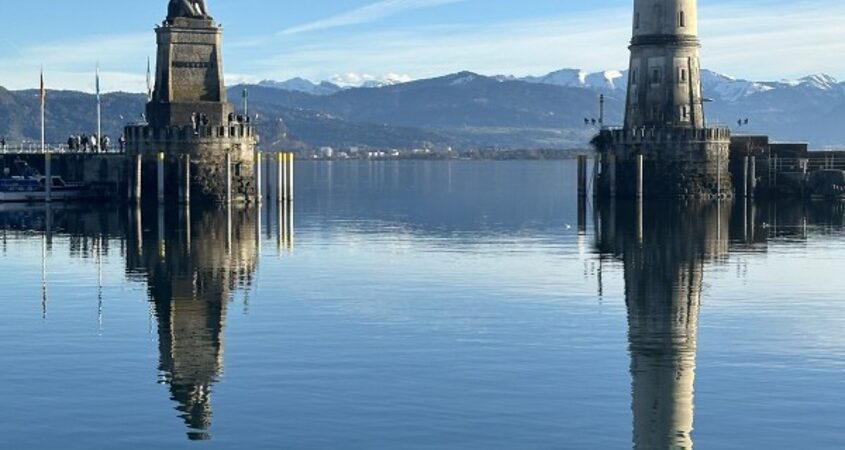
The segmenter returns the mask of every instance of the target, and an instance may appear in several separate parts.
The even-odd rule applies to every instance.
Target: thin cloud
[[[461,2],[466,0],[383,0],[378,2],[356,9],[330,17],[286,29],[280,34],[289,35],[315,31],[373,22],[384,18],[412,10],[427,8]]]

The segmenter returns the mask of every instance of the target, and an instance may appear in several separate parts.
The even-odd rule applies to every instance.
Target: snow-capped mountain
[[[333,94],[343,89],[340,86],[326,81],[317,84],[302,78],[295,78],[284,81],[264,80],[259,83],[260,86],[267,87],[296,92],[300,92],[320,96]]]
[[[346,89],[357,88],[378,88],[400,84],[408,82],[412,80],[410,76],[390,73],[379,77],[366,74],[347,73],[332,76],[330,80],[316,83],[306,79],[297,77],[284,81],[266,80],[259,82],[259,86],[274,88],[287,91],[307,93],[311,95],[320,96],[331,95]]]
[[[388,73],[381,76],[376,76],[352,72],[348,73],[335,75],[330,78],[330,82],[343,88],[376,88],[406,83],[412,81],[411,77],[407,75],[392,73]]]
[[[593,73],[591,73],[578,69],[563,69],[539,77],[531,76],[515,79],[531,83],[547,84],[568,87],[575,87],[608,90],[624,89],[627,83],[627,72],[611,70]]]

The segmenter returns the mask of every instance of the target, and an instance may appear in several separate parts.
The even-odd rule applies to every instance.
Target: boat
[[[14,177],[10,178],[0,179],[0,202],[43,202],[47,200],[46,177]],[[82,183],[67,183],[61,177],[53,176],[51,182],[51,201],[64,201],[79,200],[93,197],[91,190],[88,186]]]

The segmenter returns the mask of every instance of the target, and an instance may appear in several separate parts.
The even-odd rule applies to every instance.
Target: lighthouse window
[[[637,82],[637,72],[636,70],[632,70],[631,73],[631,84],[636,84]]]
[[[689,119],[689,107],[687,106],[682,106],[681,111],[681,117],[683,121],[688,121]]]
[[[639,29],[640,27],[640,15],[638,11],[636,14],[635,12],[635,29]]]
[[[685,24],[685,14],[682,10],[679,14],[679,27],[683,28],[683,27],[687,26]]]
[[[679,83],[683,84],[687,82],[687,70],[683,68],[682,67],[679,71]]]
[[[660,69],[653,69],[652,74],[651,80],[652,84],[657,84],[661,83],[661,74]]]

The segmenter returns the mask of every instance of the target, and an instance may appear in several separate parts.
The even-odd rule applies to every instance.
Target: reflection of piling
[[[636,158],[636,195],[637,199],[642,199],[644,192],[644,156],[640,153]]]
[[[587,202],[586,197],[579,195],[578,202],[577,220],[578,220],[577,226],[579,235],[586,235],[586,231],[587,225],[586,226],[587,208]]]
[[[157,235],[158,241],[159,257],[163,259],[166,257],[165,224],[165,209],[163,203],[159,203],[158,208],[158,214]]]
[[[49,203],[52,201],[52,160],[50,151],[44,154],[45,160],[45,201]]]
[[[577,179],[578,187],[577,185],[579,199],[587,196],[587,155],[577,155]]]
[[[181,172],[182,179],[180,185],[180,193],[179,197],[182,204],[190,204],[191,175],[191,159],[190,155],[185,155],[180,160],[183,166]]]
[[[164,203],[165,199],[165,175],[164,171],[165,161],[165,154],[159,151],[157,161],[157,187],[158,203]]]

